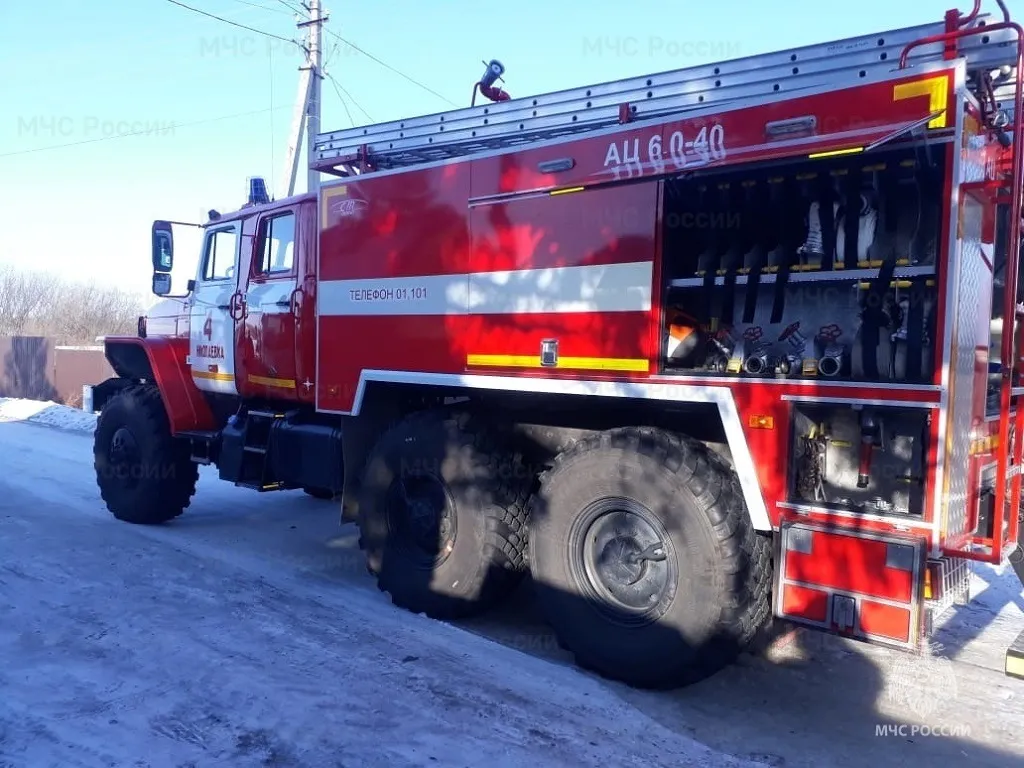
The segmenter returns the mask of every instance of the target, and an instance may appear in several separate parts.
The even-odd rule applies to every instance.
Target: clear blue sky
[[[242,203],[247,175],[279,178],[300,61],[298,49],[159,0],[51,0],[46,4],[0,0],[0,220],[5,236],[0,260],[149,293],[149,228],[154,218],[198,220],[207,209],[231,210]],[[507,68],[505,87],[516,97],[941,20],[952,0],[864,0],[848,5],[816,1],[694,0],[519,0],[510,3],[455,0],[324,0],[331,19],[325,27],[458,104],[466,106],[484,59],[499,58]],[[452,105],[327,36],[327,67],[351,96],[348,107],[357,124],[394,119],[441,111]],[[183,0],[188,5],[287,38],[298,37],[293,15],[280,0]],[[331,84],[325,81],[322,128],[346,128],[352,124]],[[134,130],[150,133],[59,148],[52,147]],[[1024,17],[1024,0],[1008,0],[1012,14]],[[189,259],[192,243],[179,240],[179,259]]]

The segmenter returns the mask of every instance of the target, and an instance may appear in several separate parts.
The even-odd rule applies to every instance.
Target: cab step
[[[244,487],[262,492],[281,489],[285,486],[274,474],[270,466],[270,447],[272,426],[286,418],[286,414],[261,410],[251,410],[244,414],[231,417],[221,433],[222,437],[219,466],[221,479],[232,482],[237,486]]]
[[[208,465],[214,463],[216,459],[216,449],[221,433],[215,430],[201,431],[184,431],[177,434],[177,438],[190,440],[190,459],[197,464]]]
[[[266,492],[282,490],[286,490],[290,487],[280,482],[276,482],[263,485],[249,481],[239,481],[234,483],[235,486],[252,490],[259,492]]]

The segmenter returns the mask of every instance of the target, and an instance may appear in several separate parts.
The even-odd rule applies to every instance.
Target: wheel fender
[[[217,426],[214,416],[203,394],[195,385],[186,361],[189,350],[189,340],[185,338],[149,337],[106,337],[104,341],[105,356],[118,377],[137,381],[148,380],[157,384],[168,417],[172,435],[183,431],[214,430]]]

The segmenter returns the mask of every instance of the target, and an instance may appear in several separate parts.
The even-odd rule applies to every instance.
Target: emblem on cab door
[[[330,207],[330,212],[340,218],[346,218],[359,217],[368,205],[366,201],[357,199],[347,198],[332,203]]]

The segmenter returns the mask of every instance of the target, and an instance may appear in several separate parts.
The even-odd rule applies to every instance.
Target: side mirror
[[[171,291],[172,284],[171,275],[167,273],[154,272],[152,280],[152,292],[159,296],[163,296],[168,295]]]
[[[154,273],[171,273],[173,264],[173,239],[171,225],[165,221],[155,221],[152,228],[152,264]]]

